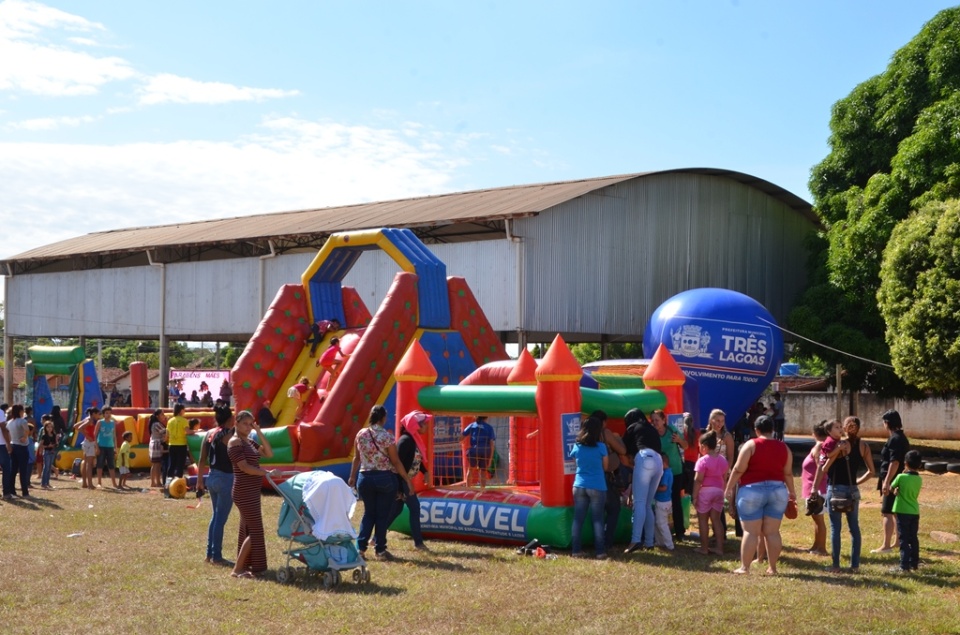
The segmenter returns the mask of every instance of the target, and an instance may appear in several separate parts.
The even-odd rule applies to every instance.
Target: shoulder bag
[[[852,496],[852,494],[840,495],[832,493],[830,501],[830,509],[832,513],[848,513],[853,511],[855,501]],[[845,457],[848,480],[851,488],[856,486],[852,476],[850,468],[849,452]],[[854,450],[851,448],[851,452]]]

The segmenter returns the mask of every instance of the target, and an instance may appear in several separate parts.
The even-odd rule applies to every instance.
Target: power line
[[[884,367],[895,370],[892,365],[863,357],[838,349],[806,337],[791,331],[773,322],[769,321],[762,317],[757,316],[759,320],[777,328],[786,333],[821,347],[849,357],[875,365]]]

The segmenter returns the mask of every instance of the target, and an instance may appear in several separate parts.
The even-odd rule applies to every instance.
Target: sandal
[[[249,579],[253,579],[256,577],[252,572],[248,571],[244,571],[239,573],[231,572],[231,577],[238,578]]]

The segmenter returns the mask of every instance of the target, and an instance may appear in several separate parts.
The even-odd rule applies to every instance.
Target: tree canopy
[[[924,214],[910,215],[928,203],[960,196],[960,8],[951,8],[936,15],[911,42],[896,52],[884,73],[867,80],[834,105],[830,122],[829,155],[812,169],[810,187],[824,230],[812,246],[810,286],[788,319],[791,328],[802,335],[850,353],[881,362],[893,360],[896,372],[803,342],[795,349],[801,356],[815,353],[831,364],[842,363],[847,370],[846,386],[852,389],[866,388],[886,395],[909,394],[918,387],[944,386],[942,382],[931,383],[906,370],[899,352],[891,358],[888,312],[881,314],[879,302],[892,306],[899,302],[891,295],[878,296],[884,276],[892,270],[881,266],[886,248],[898,226],[923,222]],[[926,326],[931,329],[950,328],[949,324],[927,319]],[[884,294],[898,293],[902,288],[893,284]],[[898,230],[913,235],[910,229]]]
[[[945,203],[929,203],[907,221],[897,225],[886,248],[881,269],[880,308],[887,325],[886,338],[895,367],[907,381],[921,388],[950,392],[960,386],[960,201],[955,199]]]

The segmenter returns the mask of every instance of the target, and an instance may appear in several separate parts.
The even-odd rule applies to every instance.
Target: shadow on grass
[[[349,570],[341,572],[343,579],[339,585],[330,589],[325,588],[322,581],[322,572],[304,568],[298,568],[292,581],[284,584],[276,580],[276,570],[269,570],[261,581],[263,583],[271,583],[281,587],[294,587],[303,590],[315,591],[319,593],[330,593],[360,595],[399,596],[408,593],[407,588],[378,584],[376,580],[376,573],[371,573],[371,582],[362,584],[357,583],[352,580],[352,574]]]
[[[452,562],[441,559],[450,554],[434,554],[416,558],[406,558],[394,555],[394,562],[400,564],[405,564],[428,570],[456,572],[469,572],[477,570],[474,567],[466,566],[458,562]]]
[[[50,500],[31,494],[29,498],[18,497],[13,499],[6,499],[2,502],[19,508],[39,510],[40,509],[50,509],[63,510],[62,506]]]

